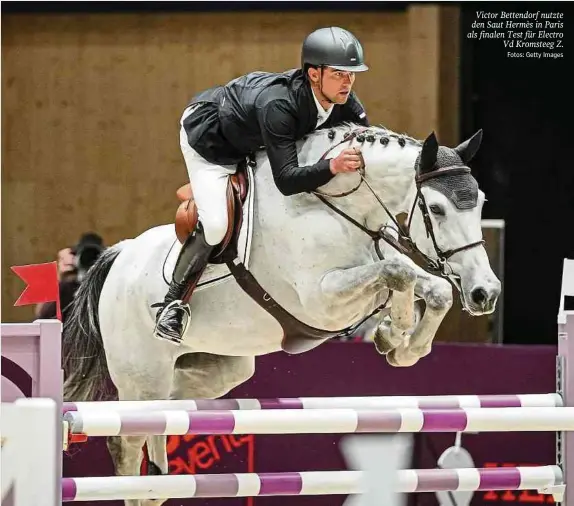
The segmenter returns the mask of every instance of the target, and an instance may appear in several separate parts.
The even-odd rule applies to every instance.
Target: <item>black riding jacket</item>
[[[279,73],[254,72],[240,77],[223,86],[211,88],[194,97],[190,104],[204,103],[201,107],[182,121],[189,144],[206,160],[219,165],[232,165],[244,160],[247,155],[263,148],[267,151],[276,185],[284,196],[314,190],[330,181],[333,176],[327,159],[310,166],[299,166],[295,143],[317,127],[317,109],[310,86],[304,77],[302,70],[297,69]],[[353,91],[344,105],[335,104],[328,120],[318,128],[324,129],[345,122],[353,122],[369,127],[368,119],[363,107]]]

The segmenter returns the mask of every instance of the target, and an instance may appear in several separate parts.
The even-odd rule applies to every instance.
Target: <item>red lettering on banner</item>
[[[182,436],[169,436],[167,439],[167,451],[170,470],[170,474],[196,474],[196,472],[209,469],[219,462],[227,455],[235,453],[235,450],[247,445],[247,458],[248,472],[253,469],[253,449],[255,440],[253,435],[240,436],[226,435],[211,435],[204,437],[192,435],[186,435]],[[186,448],[187,458],[174,454],[184,446],[190,445]]]
[[[245,444],[253,443],[254,439],[254,435],[245,435],[238,438],[234,435],[230,435],[229,437],[234,447],[238,448],[244,445]]]
[[[189,449],[188,453],[190,460],[196,464],[200,469],[208,469],[212,467],[216,461],[220,461],[220,458],[215,459],[211,450],[209,446],[204,442],[197,442]]]
[[[182,442],[189,442],[193,440],[196,436],[192,435],[186,435],[182,436],[167,436],[167,452],[168,456],[173,453],[181,446]]]
[[[513,491],[508,490],[504,491],[503,491],[502,495],[499,499],[505,502],[513,502],[517,500],[517,496],[516,495]]]
[[[547,496],[543,494],[540,494],[536,492],[526,490],[520,491],[518,502],[531,503],[544,503],[546,497],[552,498],[552,495]]]
[[[554,504],[555,502],[553,496],[549,494],[541,494],[536,491],[527,490],[515,491],[505,490],[507,491],[485,491],[483,494],[483,500],[492,502],[495,501],[511,502],[526,503],[541,503]],[[537,466],[540,464],[524,463],[519,464],[513,463],[496,463],[488,462],[483,465],[484,468],[513,467],[528,467]]]
[[[167,454],[168,456],[174,452],[176,450],[180,443],[180,436],[170,436],[168,437],[167,438],[166,446]]]
[[[195,467],[192,463],[188,464],[182,457],[178,457],[169,460],[169,474],[195,474]]]

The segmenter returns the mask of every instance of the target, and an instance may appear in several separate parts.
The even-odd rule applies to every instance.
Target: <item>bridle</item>
[[[460,277],[448,263],[448,259],[458,252],[465,251],[484,244],[484,240],[473,242],[460,247],[447,250],[442,250],[437,243],[434,231],[424,196],[421,190],[424,183],[430,179],[447,175],[466,174],[470,173],[470,168],[462,165],[453,165],[415,176],[416,196],[413,202],[406,229],[401,225],[366,179],[366,167],[362,154],[358,153],[361,159],[361,166],[358,170],[361,182],[349,191],[336,194],[329,194],[316,190],[312,192],[326,205],[335,212],[364,232],[373,239],[376,253],[382,261],[383,257],[378,241],[383,240],[401,253],[419,256],[425,264],[423,268],[428,272],[448,279],[459,292],[464,309],[466,306],[463,292],[460,285]],[[397,239],[387,231],[387,225],[376,231],[366,227],[328,201],[325,197],[334,198],[339,198],[347,196],[357,191],[364,183],[369,190],[388,215],[396,228]],[[427,236],[431,238],[437,259],[431,258],[420,250],[410,235],[411,226],[414,210],[417,204],[422,214]],[[369,128],[359,128],[346,134],[341,141],[328,149],[320,159],[324,159],[333,149],[342,144],[356,139],[361,143],[364,139],[364,134]]]

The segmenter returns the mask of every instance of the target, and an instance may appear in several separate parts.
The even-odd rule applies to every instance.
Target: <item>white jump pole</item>
[[[409,408],[432,409],[477,408],[512,407],[562,407],[563,403],[561,396],[555,392],[545,394],[483,395],[407,396],[323,397],[276,398],[266,399],[195,399],[173,400],[129,401],[69,402],[64,403],[63,412],[76,411],[81,412],[113,410],[118,412],[164,410],[186,410],[190,411],[213,410],[253,410],[276,409],[378,409]]]
[[[62,481],[62,501],[95,501],[100,500],[237,497],[272,496],[343,495],[364,493],[366,484],[363,471],[315,471],[309,472],[187,475],[66,478]],[[400,470],[395,480],[396,493],[408,493],[443,491],[518,490],[538,490],[544,494],[563,483],[562,470],[557,466],[541,466],[537,467],[494,468]]]
[[[548,431],[574,431],[574,407],[556,407],[552,408],[496,408],[488,409],[472,408],[452,410],[425,410],[410,408],[391,410],[362,410],[342,409],[320,410],[206,411],[98,412],[68,412],[63,416],[71,434],[82,434],[88,436],[216,434],[313,434],[336,433],[465,432]]]

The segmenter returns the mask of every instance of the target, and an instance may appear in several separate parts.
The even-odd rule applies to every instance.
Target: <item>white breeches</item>
[[[228,176],[236,172],[236,166],[222,166],[210,163],[189,146],[183,126],[180,127],[180,145],[187,168],[188,174],[193,191],[195,203],[198,211],[198,218],[203,226],[206,242],[213,246],[218,245],[223,239],[227,231],[228,223],[226,195],[227,194]],[[189,115],[191,108],[187,108],[183,113],[182,120]]]

